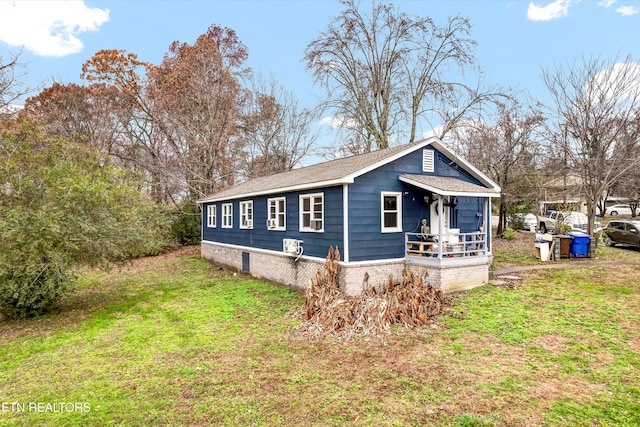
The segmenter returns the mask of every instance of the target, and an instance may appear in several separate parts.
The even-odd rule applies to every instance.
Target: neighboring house
[[[389,274],[398,282],[408,264],[414,272],[426,270],[432,283],[446,291],[466,289],[486,284],[491,255],[490,198],[499,196],[500,188],[490,179],[434,137],[423,141],[314,165],[247,181],[198,201],[202,208],[202,257],[262,278],[304,289],[324,262],[329,247],[338,247],[341,254],[341,286],[346,293],[357,296],[365,286],[374,286],[389,280]]]
[[[543,184],[544,200],[539,201],[540,209],[539,215],[546,216],[552,211],[573,211],[586,213],[586,203],[583,194],[582,183],[582,179],[577,173],[569,172],[564,176],[555,178]]]
[[[568,172],[566,176],[555,178],[543,184],[544,196],[544,200],[539,201],[540,215],[545,216],[549,215],[551,211],[574,211],[587,214],[587,202],[584,194],[582,177],[578,174],[574,172]],[[622,203],[629,203],[628,197],[619,197],[612,195],[608,195],[604,205],[607,207]],[[598,207],[597,212],[602,215]]]

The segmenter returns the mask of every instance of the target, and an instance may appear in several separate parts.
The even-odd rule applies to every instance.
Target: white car
[[[525,230],[535,229],[537,225],[537,218],[534,214],[528,213],[517,213],[509,218],[508,225],[515,228],[518,226],[522,227]]]
[[[629,204],[619,204],[608,207],[605,211],[605,215],[617,216],[618,215],[627,215],[631,216],[632,212],[631,208]],[[640,208],[636,208],[636,215],[640,215]]]
[[[541,233],[556,232],[556,223],[559,221],[569,226],[570,229],[574,231],[579,231],[587,233],[588,216],[586,214],[578,212],[560,211],[552,211],[548,217],[539,217],[539,229]],[[600,222],[594,220],[593,232],[596,233],[602,229]]]

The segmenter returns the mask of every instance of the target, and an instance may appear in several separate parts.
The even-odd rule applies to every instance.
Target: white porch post
[[[486,197],[484,205],[485,205],[485,239],[487,243],[486,245],[487,249],[487,255],[492,254],[492,247],[491,236],[492,232],[491,223],[491,197]]]
[[[445,222],[443,217],[444,215],[443,203],[442,199],[442,195],[438,194],[437,210],[438,222],[438,245],[440,248],[439,252],[440,254],[441,257],[444,249],[443,232]]]

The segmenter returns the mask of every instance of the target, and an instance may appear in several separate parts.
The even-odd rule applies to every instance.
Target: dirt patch
[[[589,401],[602,390],[603,386],[591,383],[584,382],[572,377],[566,377],[564,378],[550,378],[542,379],[538,378],[535,385],[528,390],[532,397],[545,401],[562,400],[560,399],[569,398],[575,403],[584,403]]]
[[[540,336],[535,339],[535,344],[539,345],[547,351],[555,355],[561,354],[568,340],[568,338],[557,335],[543,335],[545,336]]]
[[[492,240],[494,252],[502,252],[515,253],[534,256],[534,244],[535,234],[530,232],[518,231],[516,234],[516,238],[511,240],[504,239],[500,236],[493,236]]]

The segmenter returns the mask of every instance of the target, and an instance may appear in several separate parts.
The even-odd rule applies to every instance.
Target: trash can
[[[572,236],[571,246],[570,248],[572,257],[587,257],[588,253],[590,238],[589,234],[578,232],[569,232],[568,235]]]
[[[540,242],[535,242],[536,256],[540,260],[545,262],[549,260],[549,243],[547,242],[542,241]]]
[[[557,235],[553,237],[556,242],[556,258],[571,258],[571,243],[573,239],[571,236],[565,235]]]
[[[537,234],[534,243],[535,249],[535,253],[536,257],[542,261],[549,261],[550,257],[550,246],[553,239],[550,234]]]

